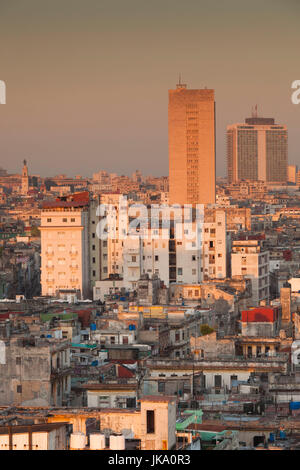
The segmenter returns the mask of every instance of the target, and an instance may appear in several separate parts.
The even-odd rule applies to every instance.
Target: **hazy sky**
[[[258,103],[259,114],[274,118],[289,128],[289,161],[300,165],[300,107],[291,103],[291,83],[300,77],[300,0],[50,0],[0,0],[0,80],[5,80],[7,87],[7,105],[0,105],[0,165],[11,172],[20,171],[24,157],[29,161],[29,169],[32,174],[52,175],[60,173],[89,175],[102,169],[121,174],[129,174],[139,167],[145,174],[168,175],[167,117],[168,89],[175,87],[180,71],[184,82],[191,88],[215,88],[217,108],[217,162],[219,175],[224,174],[226,166],[225,133],[227,124],[241,121],[251,114],[251,107]]]

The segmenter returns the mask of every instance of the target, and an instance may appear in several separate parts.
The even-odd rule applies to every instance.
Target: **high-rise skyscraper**
[[[168,122],[169,126],[169,196],[170,204],[202,204],[215,203],[215,105],[214,90],[208,89],[187,89],[186,85],[179,83],[175,90],[169,90]]]
[[[227,158],[228,180],[230,183],[245,180],[286,183],[287,179],[288,155],[287,129],[286,126],[276,124],[273,118],[254,117],[245,119],[245,123],[229,125],[227,128]]]

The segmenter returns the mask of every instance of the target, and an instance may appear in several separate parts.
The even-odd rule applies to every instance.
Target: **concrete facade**
[[[169,198],[170,204],[206,204],[215,202],[215,105],[214,90],[205,89],[199,90],[188,90],[184,84],[179,84],[175,90],[169,90]]]

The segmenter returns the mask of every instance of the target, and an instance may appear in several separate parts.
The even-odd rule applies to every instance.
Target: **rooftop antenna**
[[[179,73],[179,83],[177,84],[177,88],[186,88],[186,84],[183,84],[181,81],[181,73]]]
[[[251,110],[252,109],[251,115],[252,113],[252,118],[257,118],[258,116],[258,106],[257,103],[254,108],[252,106]]]

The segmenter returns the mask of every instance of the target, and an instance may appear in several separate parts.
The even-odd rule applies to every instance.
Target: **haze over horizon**
[[[291,103],[291,83],[300,78],[299,63],[299,34],[300,2],[293,0],[266,0],[262,3],[256,0],[248,4],[237,0],[222,2],[218,0],[189,0],[183,4],[177,0],[153,0],[149,2],[138,0],[89,0],[85,2],[67,0],[44,3],[34,0],[0,3],[0,50],[1,58],[0,79],[7,83],[7,105],[0,105],[0,166],[12,173],[21,171],[23,159],[27,159],[30,173],[51,176],[61,173],[88,176],[102,169],[120,174],[131,174],[135,169],[157,176],[168,175],[168,89],[175,88],[180,72],[183,81],[190,88],[214,88],[216,95],[217,125],[217,175],[224,175],[226,171],[225,133],[227,124],[242,122],[251,115],[251,110],[257,103],[259,116],[274,117],[277,123],[287,125],[289,133],[289,163],[300,165],[299,139],[300,107]]]

